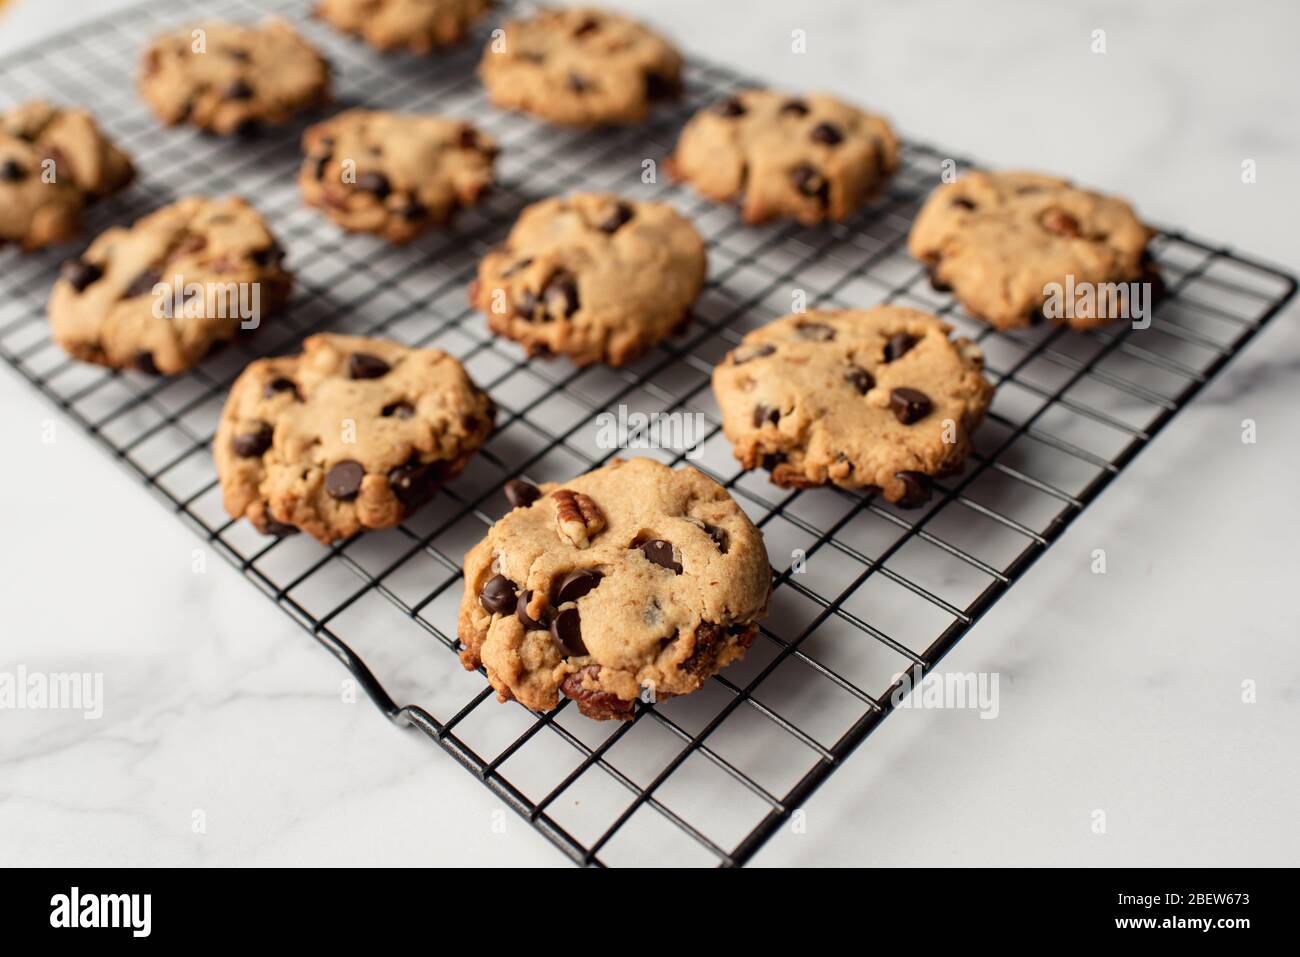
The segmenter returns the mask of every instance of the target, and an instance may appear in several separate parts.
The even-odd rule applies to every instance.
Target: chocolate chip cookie
[[[1050,284],[1065,284],[1070,276],[1074,286],[1151,281],[1153,294],[1158,294],[1161,286],[1145,247],[1155,232],[1139,220],[1130,205],[1121,199],[1083,190],[1062,179],[1028,172],[973,172],[934,190],[917,217],[909,237],[909,253],[926,264],[936,289],[952,292],[970,314],[1002,329],[1023,327],[1040,320]],[[1122,316],[1107,296],[1096,296],[1091,304],[1084,302],[1060,319],[1074,328],[1089,328]],[[1122,290],[1120,303],[1127,303],[1127,290]]]
[[[723,203],[741,196],[743,221],[754,224],[786,216],[812,226],[826,219],[841,221],[877,194],[898,164],[898,142],[888,122],[827,95],[790,95],[768,90],[747,90],[728,97],[697,113],[684,128],[668,168],[673,175],[692,184],[701,194]]]
[[[242,199],[190,197],[156,211],[128,228],[113,227],[96,238],[80,258],[65,262],[50,297],[48,311],[52,338],[75,359],[118,368],[133,368],[153,374],[176,374],[192,367],[215,348],[272,317],[288,299],[293,279],[281,264],[285,254],[259,214]]]
[[[705,246],[695,228],[668,204],[627,200],[608,194],[577,194],[564,198],[549,198],[525,209],[503,245],[483,258],[469,293],[471,303],[485,313],[492,331],[523,344],[530,355],[563,354],[579,365],[600,361],[619,366],[630,362],[656,342],[687,324],[690,307],[703,287],[706,271]]]
[[[223,135],[254,132],[261,124],[280,125],[302,110],[328,101],[330,94],[330,69],[323,57],[283,20],[273,18],[255,26],[231,23],[207,22],[174,30],[155,38],[144,53],[138,89],[162,122],[171,127],[185,122],[205,131]]]
[[[436,349],[415,349],[380,339],[321,333],[306,339],[302,354],[253,361],[232,385],[214,440],[214,456],[227,512],[234,518],[246,517],[262,533],[281,535],[300,529],[326,544],[364,530],[392,527],[428,501],[442,484],[458,475],[492,429],[496,411],[489,396],[472,382],[458,360]]]
[[[744,468],[769,468],[773,482],[784,487],[807,487],[831,483],[844,488],[869,490],[906,507],[920,506],[930,497],[930,478],[959,470],[970,448],[970,432],[981,422],[994,391],[982,374],[983,358],[978,346],[966,339],[949,339],[950,326],[919,310],[893,306],[879,306],[866,310],[828,310],[789,315],[754,330],[714,369],[712,382],[726,434]]]
[[[70,239],[80,231],[82,211],[88,204],[125,188],[134,178],[134,170],[129,158],[102,134],[89,112],[56,107],[42,101],[32,101],[0,114],[0,247],[10,241],[29,251]]]
[[[509,483],[506,492],[515,508],[490,528],[486,538],[465,555],[465,589],[457,624],[466,669],[484,666],[501,702],[513,699],[538,712],[556,707],[561,694],[575,700],[581,713],[595,719],[630,719],[638,696],[658,700],[695,691],[706,678],[746,653],[766,612],[772,577],[760,532],[721,486],[689,466],[675,471],[656,461],[640,458],[611,464],[561,484]]]
[[[306,204],[321,209],[328,218],[346,230],[378,234],[397,244],[408,241],[429,227],[445,223],[457,209],[475,203],[491,185],[493,161],[498,151],[494,141],[466,122],[433,116],[355,109],[308,128],[303,140],[305,155],[298,178]]]
[[[527,19],[506,22],[502,36],[496,36],[488,43],[478,71],[493,104],[504,109],[526,111],[554,124],[582,127],[640,122],[646,118],[654,101],[678,97],[682,88],[680,54],[661,37],[637,22],[620,15],[592,8],[543,9]]]
[[[422,54],[460,42],[491,5],[489,0],[320,0],[315,11],[316,15],[343,32],[361,37],[368,44],[382,51],[401,50]]]

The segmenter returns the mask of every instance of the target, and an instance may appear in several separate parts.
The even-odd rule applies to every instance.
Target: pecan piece
[[[566,489],[558,489],[551,494],[556,503],[556,516],[557,530],[560,536],[578,548],[585,548],[590,544],[590,540],[605,527],[605,520],[602,513],[591,498],[582,493]]]

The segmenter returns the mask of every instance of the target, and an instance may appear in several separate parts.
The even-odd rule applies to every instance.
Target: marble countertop
[[[1300,525],[1300,439],[1295,422],[1300,340],[1295,309],[1275,320],[1129,468],[946,659],[944,669],[1002,675],[998,720],[955,711],[915,711],[891,718],[806,806],[802,829],[783,829],[755,859],[760,865],[1299,864],[1300,610],[1290,536]],[[364,701],[341,704],[339,665],[222,561],[193,573],[194,535],[10,371],[0,371],[6,527],[0,550],[0,669],[104,672],[106,713],[95,721],[70,712],[0,711],[0,864],[556,864],[563,858],[459,767],[417,735],[394,730]],[[643,1],[610,3],[639,13],[696,52],[791,88],[827,89],[882,109],[905,134],[999,165],[1049,169],[1133,198],[1145,215],[1296,269],[1295,211],[1300,208],[1297,36],[1300,6],[1286,2],[1181,3],[1175,19],[1163,5],[897,2]],[[21,0],[0,16],[0,54],[92,11],[90,3]],[[1105,547],[1109,574],[1090,574],[1091,553]],[[808,54],[789,52],[794,29],[806,30]],[[1258,442],[1240,442],[1242,419],[1256,420]],[[1256,160],[1258,182],[1241,183],[1242,160]],[[1106,31],[1107,53],[1089,52],[1096,29]],[[1242,702],[1245,680],[1256,683],[1257,700]]]

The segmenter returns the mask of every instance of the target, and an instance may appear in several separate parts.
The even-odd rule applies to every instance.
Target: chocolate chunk
[[[663,76],[654,72],[646,72],[645,77],[645,89],[647,100],[662,100],[673,99],[681,95],[681,82],[675,78]]]
[[[901,332],[892,336],[885,345],[883,356],[883,362],[893,362],[905,354],[917,344],[918,338],[906,332]]]
[[[703,529],[712,539],[721,553],[726,554],[728,550],[729,541],[727,532],[723,529],[708,523],[703,523]]]
[[[161,282],[162,275],[158,269],[146,269],[134,278],[123,293],[123,298],[128,299],[152,293],[153,288]]]
[[[551,611],[549,607],[544,610],[541,617],[544,621],[538,621],[528,616],[527,607],[533,596],[533,590],[526,590],[520,593],[516,606],[516,617],[524,626],[526,630],[544,630],[551,616]]]
[[[639,544],[639,549],[645,556],[652,563],[671,570],[676,574],[681,575],[684,567],[674,559],[674,548],[670,542],[655,539]]]
[[[594,681],[598,679],[601,668],[599,664],[592,664],[568,675],[561,684],[561,690],[565,696],[575,701],[581,714],[595,720],[631,720],[635,707],[635,699],[625,701],[612,692],[590,690],[583,685],[583,676],[589,676]]]
[[[587,17],[576,27],[573,36],[579,37],[596,31],[600,25],[599,21],[592,17]]]
[[[474,128],[466,126],[462,129],[459,136],[458,144],[461,149],[476,150],[480,149],[480,141],[477,132]]]
[[[761,461],[761,467],[770,472],[780,465],[787,461],[787,457],[785,453],[781,452],[765,454]]]
[[[932,409],[932,404],[928,396],[918,390],[905,387],[899,387],[892,390],[890,398],[891,407],[898,421],[906,425],[912,424],[926,417]]]
[[[833,341],[836,334],[833,327],[819,323],[801,323],[795,328],[800,338],[811,341]]]
[[[541,493],[537,487],[525,481],[518,479],[511,479],[505,483],[503,490],[506,498],[513,508],[526,507],[530,505],[540,497]]]
[[[356,185],[358,189],[372,194],[379,199],[387,198],[391,190],[390,182],[385,174],[377,171],[369,171],[358,177]]]
[[[224,89],[223,94],[226,99],[233,100],[245,100],[253,98],[254,94],[252,86],[242,79],[237,79],[232,82]]]
[[[858,366],[850,366],[844,377],[846,382],[852,385],[860,394],[864,395],[874,387],[875,381],[870,372]]]
[[[542,293],[547,312],[565,318],[575,313],[579,307],[579,299],[576,278],[566,271],[559,271],[549,279]]]
[[[517,600],[517,591],[514,583],[502,575],[498,574],[487,581],[481,591],[479,599],[482,606],[491,613],[505,615],[510,614],[515,608]]]
[[[350,460],[344,460],[333,465],[327,472],[325,478],[325,484],[326,490],[330,496],[338,500],[346,501],[354,499],[359,492],[365,472],[360,463]]]
[[[1058,207],[1050,207],[1041,214],[1040,221],[1043,227],[1053,234],[1067,238],[1074,238],[1080,236],[1080,225],[1074,217],[1064,210]]]
[[[798,99],[792,99],[784,102],[780,108],[780,113],[801,116],[806,116],[809,112],[809,107],[805,101]]]
[[[580,569],[572,572],[563,579],[555,592],[553,603],[558,606],[570,602],[574,602],[594,589],[602,579],[603,575],[599,571]]]
[[[844,137],[839,128],[828,122],[822,122],[813,128],[810,134],[812,141],[816,143],[833,146],[842,142]]]
[[[152,352],[145,350],[139,350],[134,357],[134,367],[140,372],[151,375],[161,375],[161,372],[156,363]]]
[[[387,374],[390,370],[389,364],[381,358],[372,354],[363,352],[355,352],[349,355],[348,364],[348,373],[350,378],[354,380],[361,380],[378,378]]]
[[[962,197],[957,197],[952,200],[952,206],[968,210],[974,210],[976,207],[976,203],[968,198]]]
[[[827,202],[829,191],[829,181],[810,164],[802,163],[792,169],[790,176],[795,189],[802,195],[811,198],[818,198],[823,203]]]
[[[409,419],[414,416],[415,411],[414,407],[409,403],[404,401],[398,401],[384,406],[381,411],[382,417],[394,417],[404,420]]]
[[[931,486],[929,477],[923,473],[914,471],[897,472],[895,477],[904,484],[904,493],[902,497],[896,504],[904,508],[914,508],[924,504],[929,500],[931,493]]]
[[[69,283],[75,291],[82,292],[90,285],[103,277],[103,271],[99,266],[79,259],[65,261],[60,270],[60,278]]]
[[[422,463],[415,459],[390,471],[388,476],[390,488],[401,503],[408,509],[412,509],[427,502],[436,491],[438,471],[436,467],[437,463],[429,464]]]
[[[732,118],[742,116],[747,112],[745,107],[741,101],[735,97],[729,97],[719,102],[714,108],[716,113],[724,117]]]
[[[26,172],[22,166],[12,159],[6,159],[0,166],[0,180],[11,182],[16,182],[21,180],[26,177]]]
[[[550,627],[551,636],[554,643],[563,655],[570,657],[584,656],[589,653],[581,637],[581,626],[579,613],[576,608],[570,608],[559,612],[554,618]]]
[[[599,224],[598,229],[603,232],[612,234],[633,218],[633,211],[631,207],[624,203],[619,202],[613,212]]]
[[[754,407],[752,420],[755,428],[762,428],[765,422],[769,422],[773,425],[778,425],[780,418],[780,414],[779,410],[759,404]]]
[[[268,423],[260,423],[256,429],[250,432],[233,436],[231,444],[233,450],[239,457],[248,458],[261,456],[271,447],[273,439],[273,429]]]
[[[271,398],[276,394],[282,392],[292,392],[296,400],[301,398],[295,382],[287,377],[278,377],[265,384],[263,392],[265,398]]]
[[[756,359],[771,355],[776,352],[776,346],[769,344],[763,343],[750,347],[738,349],[732,355],[732,365],[740,365]]]
[[[265,534],[278,537],[297,534],[299,530],[297,527],[279,521],[268,515],[265,520],[266,529]]]

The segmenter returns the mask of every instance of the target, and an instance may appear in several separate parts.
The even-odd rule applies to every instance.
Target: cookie
[[[1083,190],[1062,179],[1028,172],[973,172],[935,190],[918,214],[909,237],[909,253],[926,264],[936,289],[952,292],[970,314],[1002,329],[1024,327],[1040,320],[1050,284],[1088,284],[1145,281],[1159,283],[1145,247],[1155,232],[1139,220],[1130,205],[1121,199]],[[1069,309],[1067,323],[1074,328],[1090,328],[1118,317],[1107,298],[1098,296],[1093,304]]]
[[[307,204],[320,209],[328,218],[345,230],[378,234],[395,243],[405,243],[429,227],[446,223],[457,209],[475,203],[492,184],[492,164],[498,150],[493,140],[466,122],[433,116],[355,109],[308,128],[302,142],[306,154],[297,179]]]
[[[523,344],[530,355],[563,354],[579,365],[601,361],[617,366],[630,362],[655,343],[688,323],[690,307],[701,291],[706,275],[705,245],[693,226],[668,204],[627,200],[608,194],[577,194],[540,201],[524,210],[504,244],[484,257],[469,292],[470,303],[485,313],[492,331]]]
[[[175,374],[191,368],[216,347],[270,319],[288,299],[293,280],[282,264],[284,252],[260,215],[242,199],[190,197],[156,211],[127,228],[113,227],[98,236],[79,258],[65,262],[49,299],[48,315],[53,339],[74,358],[116,368],[134,368],[154,374]]]
[[[403,50],[421,54],[460,42],[491,5],[489,0],[322,0],[315,8],[316,15],[342,32],[358,36],[371,46],[382,51]]]
[[[888,122],[824,94],[790,95],[768,90],[743,90],[697,113],[684,128],[667,169],[713,201],[727,202],[741,196],[743,221],[755,224],[782,217],[793,218],[806,225],[843,220],[877,194],[898,165],[898,142]]]
[[[213,451],[226,510],[234,518],[246,517],[262,533],[281,535],[300,529],[325,544],[366,530],[392,527],[428,501],[442,484],[458,475],[491,431],[496,412],[490,397],[476,386],[456,359],[436,349],[414,349],[388,340],[321,333],[305,340],[302,354],[254,360],[232,385],[215,435]]]
[[[10,241],[29,251],[67,240],[80,233],[82,211],[88,204],[126,188],[135,176],[130,158],[105,137],[87,111],[55,107],[42,101],[32,101],[0,114],[0,247]]]
[[[778,486],[799,488],[832,483],[843,488],[868,490],[906,507],[922,505],[930,495],[930,478],[959,470],[970,448],[970,433],[982,420],[994,391],[982,374],[983,358],[978,346],[966,339],[949,339],[951,327],[925,312],[896,306],[877,306],[867,310],[828,310],[789,315],[754,330],[714,368],[712,382],[725,433],[746,470],[762,465]]]
[[[330,95],[330,67],[323,57],[283,20],[271,18],[258,25],[209,22],[174,30],[155,38],[145,52],[138,83],[141,94],[162,122],[170,127],[186,122],[201,130],[222,135],[253,132],[260,124],[281,125],[301,110],[327,102]]]
[[[635,123],[646,118],[654,101],[678,97],[682,88],[680,55],[660,36],[625,16],[591,8],[543,9],[527,19],[506,22],[503,34],[489,41],[478,71],[493,104],[503,109],[528,112],[554,124],[579,127]]]
[[[506,489],[514,506],[464,558],[465,589],[458,620],[462,664],[468,669],[484,666],[501,702],[515,699],[536,712],[556,707],[561,694],[575,700],[581,713],[595,719],[629,719],[642,689],[653,689],[653,701],[692,692],[726,664],[743,656],[767,611],[771,574],[761,534],[723,487],[689,466],[675,470],[648,458],[613,463],[561,484],[529,485],[516,479]]]

